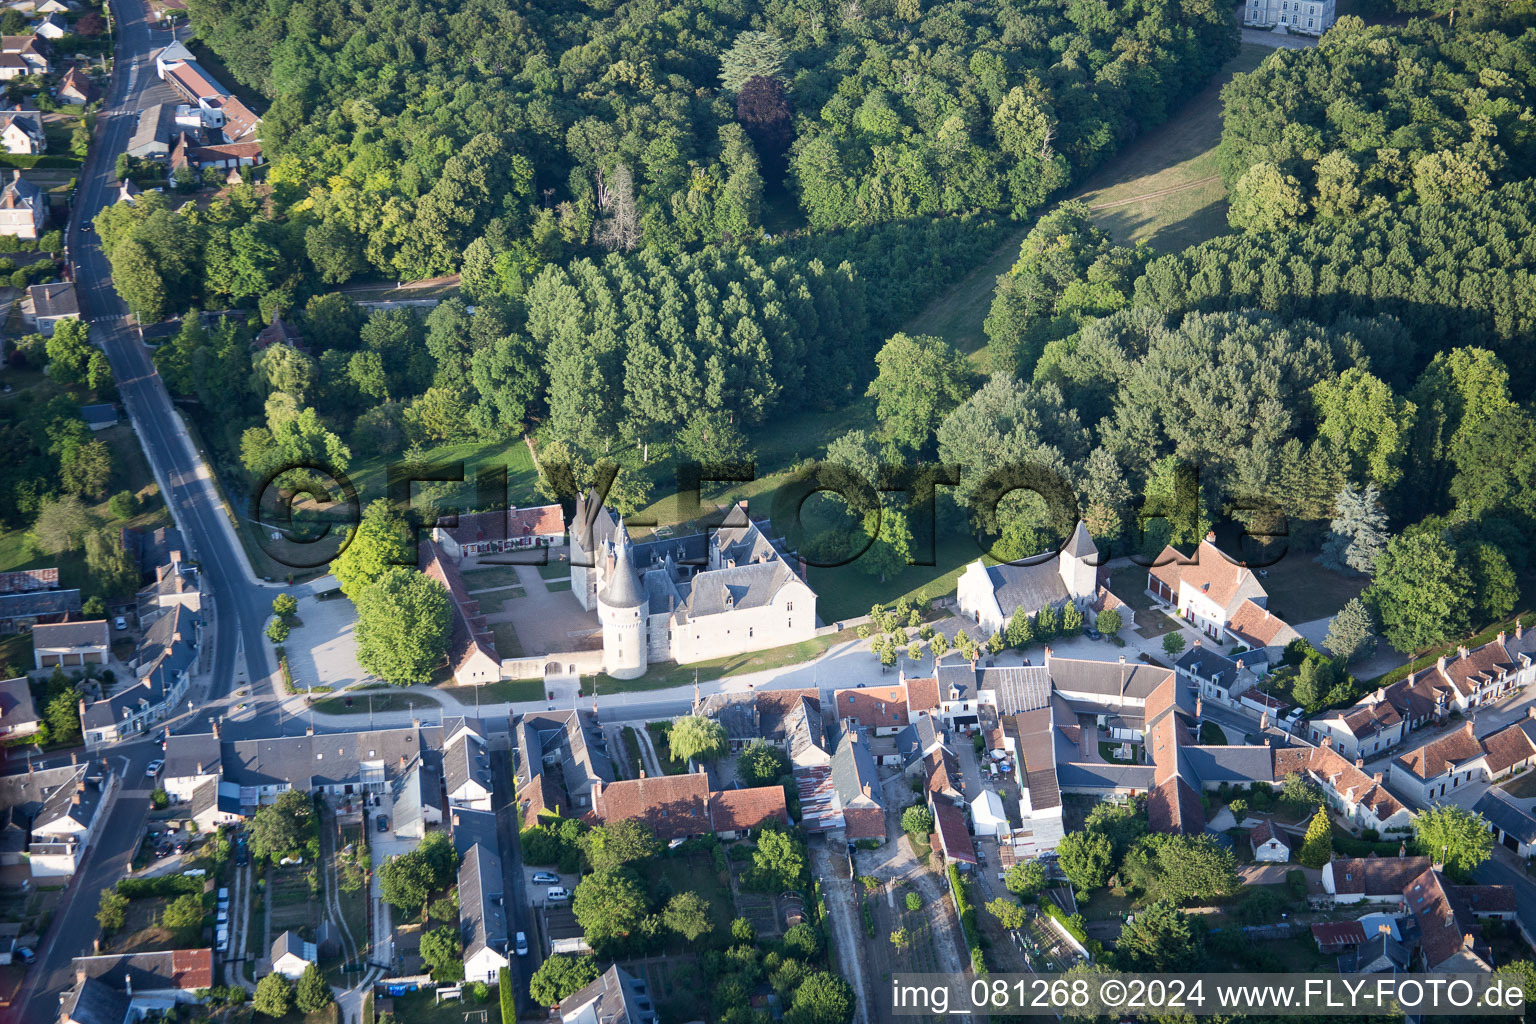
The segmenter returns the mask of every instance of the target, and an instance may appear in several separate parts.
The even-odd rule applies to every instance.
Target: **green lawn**
[[[1215,158],[1221,130],[1220,89],[1236,73],[1254,70],[1272,50],[1247,43],[1209,86],[1161,125],[1118,153],[1074,196],[1088,204],[1098,224],[1125,245],[1144,241],[1161,252],[1172,252],[1226,233],[1226,193]]]
[[[569,581],[571,570],[569,561],[555,561],[536,567],[540,577],[546,581],[563,580]]]
[[[466,589],[472,596],[487,589],[520,584],[516,568],[509,566],[497,566],[469,570],[462,573]]]
[[[1325,568],[1309,553],[1300,552],[1287,555],[1265,570],[1269,575],[1261,581],[1270,596],[1269,607],[1273,613],[1293,625],[1332,616],[1350,599],[1359,595],[1369,581],[1367,577],[1342,574]]]
[[[520,658],[524,656],[524,652],[514,626],[510,621],[491,624],[490,628],[495,638],[495,643],[498,655],[502,658]]]
[[[329,714],[369,714],[370,708],[375,712],[408,710],[425,707],[441,707],[440,703],[433,697],[420,691],[408,690],[376,690],[368,692],[349,691],[345,694],[314,701],[315,710]],[[348,708],[346,701],[349,696],[353,705]]]
[[[1526,771],[1498,784],[1512,796],[1521,799],[1536,797],[1536,772]]]
[[[667,775],[682,774],[686,769],[686,763],[676,761],[671,755],[669,737],[671,721],[654,721],[645,725],[658,759]]]
[[[698,854],[679,857],[663,857],[656,865],[674,892],[694,891],[711,903],[711,917],[715,930],[715,937],[728,936],[731,922],[735,916],[734,902],[728,886],[721,885],[719,876],[709,858]]]
[[[526,593],[519,587],[511,587],[481,592],[474,595],[474,599],[478,605],[481,614],[487,616],[497,614],[501,612],[505,603],[512,600],[523,598]]]
[[[845,632],[824,635],[793,645],[686,665],[653,666],[639,679],[618,680],[602,672],[594,677],[597,695],[667,688],[692,683],[696,677],[701,680],[721,679],[763,670],[796,664],[814,659],[836,644],[853,639],[852,633]],[[584,687],[584,695],[591,693]]]
[[[640,772],[643,768],[643,762],[639,750],[640,742],[633,726],[627,725],[623,727],[624,754],[629,770],[629,778],[634,779],[639,778]]]
[[[517,506],[545,503],[534,490],[537,476],[529,451],[520,437],[488,442],[470,442],[439,445],[425,451],[427,463],[463,462],[465,481],[461,490],[466,506],[462,511],[471,511],[474,480],[477,473],[499,466],[506,467],[508,482],[508,502]],[[400,461],[402,452],[385,452],[354,460],[348,473],[364,504],[386,494],[386,468],[391,463]],[[418,490],[422,485],[418,483],[413,488]]]
[[[1106,762],[1125,764],[1140,764],[1140,749],[1138,745],[1133,744],[1130,759],[1124,759],[1120,757],[1118,752],[1121,744],[1117,742],[1099,742],[1099,752]]]
[[[1008,272],[1018,258],[1021,243],[1028,229],[1022,228],[1006,239],[988,260],[967,275],[903,325],[902,330],[909,335],[934,335],[944,339],[961,351],[973,355],[978,371],[986,372],[988,368],[984,352],[988,340],[983,329],[983,323],[990,310],[997,277]]]
[[[542,680],[501,680],[476,687],[441,687],[442,692],[467,705],[474,705],[478,689],[480,702],[484,704],[537,701],[543,699],[545,695]]]

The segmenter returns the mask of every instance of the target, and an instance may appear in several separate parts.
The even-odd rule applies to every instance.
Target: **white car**
[[[526,956],[529,952],[529,947],[525,932],[520,931],[516,933],[514,945],[515,952],[517,956]]]
[[[148,778],[153,778],[157,776],[163,767],[164,761],[160,759],[150,761],[146,768],[145,775]]]
[[[546,898],[549,903],[567,902],[570,898],[570,892],[562,886],[557,886],[548,888]]]
[[[127,629],[127,623],[126,618],[122,616],[119,616],[114,619],[114,629],[121,631]]]

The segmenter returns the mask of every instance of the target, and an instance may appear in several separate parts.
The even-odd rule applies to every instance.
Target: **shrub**
[[[1042,903],[1047,915],[1061,924],[1068,933],[1080,943],[1086,944],[1088,940],[1084,918],[1080,914],[1068,915],[1052,902],[1048,900]]]

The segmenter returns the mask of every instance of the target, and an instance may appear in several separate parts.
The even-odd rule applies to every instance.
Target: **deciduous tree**
[[[448,592],[443,585],[431,576],[398,565],[387,570],[364,589],[355,600],[357,607],[357,654],[360,666],[391,685],[426,684],[446,655],[452,615]]]

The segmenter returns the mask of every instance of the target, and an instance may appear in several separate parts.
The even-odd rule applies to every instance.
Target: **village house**
[[[49,204],[46,196],[41,190],[21,176],[20,170],[13,170],[12,177],[0,193],[0,234],[10,235],[23,240],[35,240],[41,235],[49,213]]]
[[[1275,780],[1281,782],[1292,773],[1303,774],[1321,788],[1328,806],[1349,822],[1361,828],[1382,832],[1407,829],[1411,826],[1412,812],[1386,788],[1382,771],[1367,775],[1360,760],[1351,761],[1332,749],[1330,737],[1324,737],[1322,746],[1278,749],[1274,752]]]
[[[595,785],[592,796],[592,809],[586,817],[591,824],[606,824],[622,820],[638,821],[650,827],[659,839],[670,843],[708,834],[727,833],[726,838],[738,836],[770,822],[784,823],[789,820],[781,786],[756,787],[731,791],[713,791],[705,772],[692,772],[681,775],[642,778]]]
[[[104,619],[37,625],[32,630],[34,666],[39,671],[55,667],[72,668],[89,664],[106,665],[110,654],[110,638],[108,624]]]
[[[34,27],[34,31],[37,36],[52,41],[60,39],[69,34],[69,25],[59,13],[52,13],[44,16]]]
[[[47,141],[39,111],[14,108],[0,109],[0,144],[7,153],[14,155],[40,155],[47,150]]]
[[[459,514],[453,525],[438,525],[433,529],[432,537],[447,557],[464,566],[475,566],[483,560],[496,565],[495,556],[506,552],[562,545],[565,539],[565,525],[561,505],[553,504],[526,509],[510,508],[503,510]]]
[[[63,320],[80,320],[80,309],[74,282],[63,281],[28,286],[22,309],[24,320],[45,336],[52,336],[58,323]]]
[[[424,572],[442,584],[449,593],[452,612],[452,625],[448,648],[448,662],[456,685],[480,685],[502,679],[501,660],[496,650],[494,635],[489,631],[478,604],[469,594],[457,565],[445,557],[436,543],[430,541],[425,545],[426,557]]]
[[[39,727],[39,719],[30,688],[29,679],[25,676],[0,681],[0,742],[35,734]]]
[[[271,971],[296,982],[307,966],[318,962],[316,943],[303,940],[296,931],[288,930],[283,932],[273,941],[270,953]]]
[[[896,736],[908,723],[907,697],[905,685],[899,685],[836,690],[833,695],[836,717],[844,729],[852,726],[865,730],[868,734],[879,737]]]
[[[1320,742],[1324,736],[1331,738],[1334,749],[1348,759],[1370,757],[1389,750],[1402,742],[1407,732],[1406,723],[1401,714],[1386,697],[1384,688],[1358,704],[1333,710],[1308,720],[1308,728],[1313,742]]]
[[[1479,798],[1472,810],[1482,816],[1487,823],[1497,842],[1522,857],[1536,856],[1536,816],[1498,787],[1491,787]]]
[[[492,811],[492,776],[487,739],[476,723],[464,718],[451,718],[443,723],[442,771],[449,807]]]
[[[602,784],[614,782],[615,777],[594,712],[573,710],[530,713],[513,719],[512,727],[518,758],[516,772],[517,791],[522,808],[524,827],[536,824],[541,815],[576,817],[592,806],[593,790]]]
[[[844,823],[845,838],[849,842],[868,841],[882,843],[887,839],[884,798],[875,763],[868,746],[853,729],[844,729],[831,763],[832,778]]]
[[[117,424],[119,418],[116,405],[111,403],[95,403],[79,407],[81,418],[92,431],[105,430]]]
[[[968,871],[979,863],[967,825],[964,812],[952,803],[937,799],[930,793],[928,806],[934,817],[935,827],[933,849],[941,855],[946,863],[955,865],[962,872]]]
[[[1253,571],[1228,559],[1215,545],[1214,534],[1209,534],[1188,560],[1172,546],[1165,547],[1148,573],[1147,594],[1214,640],[1257,648],[1282,648],[1300,635],[1268,611],[1268,594]]]
[[[1021,609],[1031,617],[1047,607],[1059,613],[1069,602],[1077,607],[1089,625],[1095,624],[1100,610],[1111,607],[1119,609],[1124,626],[1132,625],[1135,612],[1108,591],[1099,578],[1100,554],[1083,521],[1078,521],[1069,539],[1053,557],[987,566],[981,558],[970,564],[957,582],[956,596],[961,613],[979,628],[978,640],[1006,630],[1015,613]]]
[[[92,79],[80,69],[71,67],[61,79],[55,94],[61,102],[73,105],[87,105],[99,98],[99,91]]]
[[[1289,861],[1291,854],[1291,842],[1282,831],[1275,827],[1267,818],[1249,831],[1249,838],[1255,861],[1284,864]]]
[[[495,984],[500,970],[508,967],[508,931],[503,894],[503,872],[501,859],[492,838],[491,845],[475,842],[462,857],[457,878],[457,891],[465,982]]]
[[[35,769],[0,777],[0,865],[26,865],[32,878],[66,878],[75,874],[85,851],[105,815],[101,811],[116,782],[104,761]]]
[[[200,1002],[198,991],[210,988],[215,982],[212,948],[198,948],[75,957],[72,962],[75,986],[82,986],[88,981],[101,984],[148,1008],[168,1009],[175,1004]]]
[[[558,1008],[560,1024],[660,1024],[654,1002],[645,983],[618,966],[613,964],[597,979],[561,1001]]]
[[[1423,970],[1438,973],[1490,972],[1494,967],[1491,949],[1482,934],[1481,919],[1513,920],[1515,907],[1513,890],[1505,886],[1459,886],[1448,883],[1438,867],[1431,867],[1412,880],[1403,890],[1406,907],[1417,923],[1420,937],[1420,962]]]
[[[1430,858],[1423,856],[1400,856],[1396,857],[1336,858],[1323,865],[1321,881],[1325,892],[1333,896],[1335,903],[1351,904],[1363,902],[1388,904],[1402,907],[1406,901],[1404,891],[1412,880],[1431,867]]]
[[[1428,805],[1459,786],[1487,778],[1487,753],[1473,731],[1473,723],[1467,720],[1462,727],[1435,739],[1421,747],[1394,759],[1390,768],[1392,784],[1418,804]]]
[[[51,59],[52,51],[46,40],[32,33],[32,35],[9,35],[0,37],[0,81],[8,81],[18,77],[50,74],[53,70]]]

